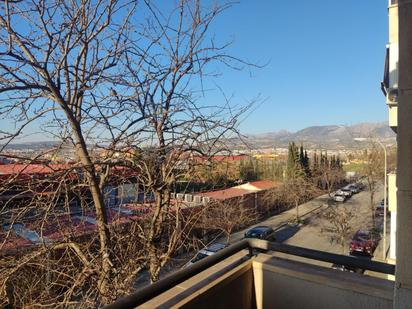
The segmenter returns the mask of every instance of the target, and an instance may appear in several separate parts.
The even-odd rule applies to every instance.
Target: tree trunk
[[[149,233],[147,238],[146,247],[148,248],[149,260],[149,268],[150,278],[151,282],[156,282],[159,278],[159,274],[161,266],[157,252],[157,247],[161,241],[162,231],[162,225],[164,221],[161,213],[163,205],[163,196],[162,192],[156,191],[155,194],[155,202],[156,208],[153,215],[151,222]]]
[[[149,256],[149,274],[151,283],[155,282],[159,280],[160,268],[161,268],[159,260],[155,252],[155,248],[153,247],[151,251],[150,249]]]
[[[101,266],[101,271],[99,281],[99,289],[104,303],[108,303],[111,301],[110,296],[110,288],[112,265],[110,257],[110,235],[107,223],[107,216],[104,204],[103,196],[96,174],[95,167],[92,162],[82,135],[80,127],[76,123],[74,119],[71,124],[74,131],[76,142],[76,152],[85,169],[85,172],[91,194],[93,200],[96,213],[96,221],[100,244]]]
[[[374,230],[376,227],[375,217],[374,200],[374,194],[373,189],[370,193],[370,206],[371,212],[372,224]]]
[[[296,218],[296,222],[299,223],[299,202],[297,201],[295,201]]]
[[[375,217],[374,206],[374,196],[375,184],[373,180],[374,179],[370,177],[372,176],[368,176],[367,179],[368,187],[370,195],[370,208],[371,212],[372,226],[374,230],[376,227]]]
[[[226,244],[229,244],[231,236],[231,231],[227,231],[226,236]]]

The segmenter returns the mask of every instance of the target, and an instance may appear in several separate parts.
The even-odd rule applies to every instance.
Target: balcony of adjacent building
[[[398,5],[398,0],[389,0],[388,7],[388,27],[389,41],[386,48],[386,52],[384,74],[384,78],[382,84],[382,89],[386,97],[386,102],[388,106],[388,118],[389,126],[396,134],[398,125],[398,97],[399,53],[399,44]]]
[[[396,266],[360,258],[329,253],[260,240],[243,240],[189,267],[184,268],[155,283],[119,300],[107,308],[234,308],[375,308],[393,308],[393,298],[394,282],[387,279],[366,275],[361,272],[342,271],[341,269],[352,270],[367,270],[372,273],[393,274]],[[330,266],[341,265],[337,269]]]

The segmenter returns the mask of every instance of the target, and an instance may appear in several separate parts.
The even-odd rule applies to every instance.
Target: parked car
[[[384,205],[384,199],[382,199],[379,204],[383,207]],[[386,205],[388,205],[388,198],[386,201]]]
[[[347,266],[335,263],[332,266],[333,269],[341,271],[357,273],[362,274],[364,271],[364,269]],[[370,257],[366,257],[361,255],[357,255],[352,253],[350,255],[357,258],[358,259],[364,259],[368,260],[372,259]]]
[[[380,236],[376,233],[372,233],[371,231],[365,230],[358,230],[352,238],[351,242],[350,243],[350,252],[351,254],[355,254],[359,253],[369,255],[367,256],[372,256],[373,253],[377,246],[380,239]]]
[[[361,182],[357,182],[359,183],[356,183],[357,188],[358,186],[359,191],[363,191],[361,190],[365,189],[365,184]]]
[[[335,192],[334,194],[333,192],[332,198],[334,201],[339,202],[345,202],[347,197],[343,194],[339,192]]]
[[[254,238],[273,241],[275,240],[274,234],[274,230],[271,227],[267,226],[256,226],[246,232],[244,236],[246,238]]]
[[[352,196],[352,192],[348,189],[344,188],[340,189],[336,192],[342,195],[344,195],[348,198]]]
[[[360,186],[357,184],[351,184],[345,187],[346,188],[352,192],[352,194],[355,194],[360,192]]]
[[[341,271],[357,273],[363,274],[364,270],[359,268],[355,268],[339,264],[333,264],[332,267],[333,269]]]
[[[215,243],[208,247],[199,251],[194,258],[189,261],[186,265],[186,267],[187,267],[209,256],[214,254],[219,251],[227,247],[228,245],[229,244]]]
[[[384,200],[382,200],[377,206],[375,209],[375,216],[384,216],[385,209]],[[385,206],[387,206],[386,208],[386,212],[388,216],[390,214],[388,210],[388,205]]]

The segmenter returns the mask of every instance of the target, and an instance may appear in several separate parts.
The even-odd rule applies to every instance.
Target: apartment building
[[[399,35],[398,0],[389,0],[388,13],[388,25],[389,41],[386,48],[386,53],[384,79],[382,83],[382,89],[385,95],[388,108],[388,121],[389,125],[394,132],[397,133],[398,123],[398,94],[399,58]],[[387,257],[388,262],[395,263],[396,257],[396,216],[397,218],[396,195],[397,190],[396,183],[396,171],[391,171],[387,176],[388,190],[388,204],[391,215],[390,220],[390,244],[389,253]]]

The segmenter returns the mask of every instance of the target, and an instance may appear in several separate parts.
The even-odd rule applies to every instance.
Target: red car
[[[380,239],[379,235],[375,234],[370,231],[360,230],[358,230],[352,238],[351,242],[350,243],[350,253],[353,254],[365,254],[371,256],[376,248]]]

